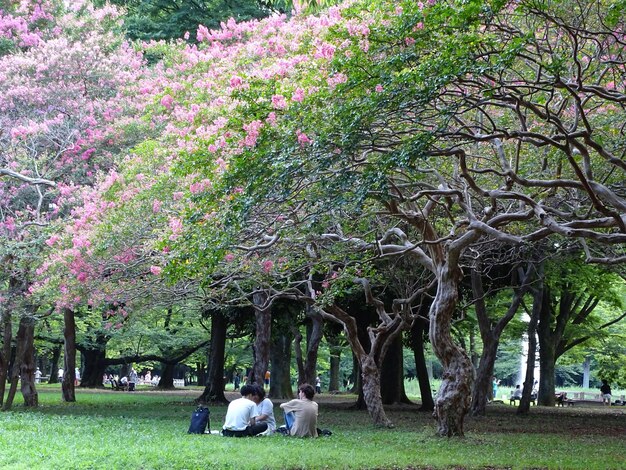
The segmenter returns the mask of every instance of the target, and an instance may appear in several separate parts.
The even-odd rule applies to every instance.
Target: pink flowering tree
[[[240,24],[229,20],[218,32],[198,27],[198,46],[178,45],[167,51],[158,82],[147,92],[154,99],[145,116],[162,129],[158,143],[146,142],[127,160],[123,186],[114,185],[100,199],[113,198],[116,210],[99,216],[98,226],[114,230],[107,217],[129,217],[141,193],[144,224],[154,224],[155,249],[146,241],[141,252],[159,258],[166,252],[163,263],[144,263],[175,280],[198,279],[215,297],[234,304],[254,303],[258,312],[266,313],[275,299],[289,298],[304,302],[326,319],[340,323],[350,337],[353,329],[340,297],[351,290],[365,292],[380,321],[370,332],[375,353],[351,344],[360,355],[368,408],[376,425],[389,425],[380,398],[377,358],[383,357],[388,341],[413,322],[419,294],[435,279],[437,291],[429,312],[431,343],[445,370],[435,405],[438,435],[463,435],[463,421],[469,409],[474,372],[467,353],[453,340],[452,328],[463,271],[486,243],[525,245],[553,236],[579,239],[591,262],[623,262],[623,130],[614,124],[623,122],[623,20],[599,0],[588,10],[566,8],[559,4],[544,12],[531,2],[384,2],[352,2],[315,16],[278,17]],[[385,309],[370,287],[376,282],[376,262],[401,258],[429,275]]]
[[[3,263],[1,276],[8,280],[9,290],[3,297],[5,336],[12,312],[19,313],[26,343],[31,343],[35,317],[40,307],[48,308],[31,297],[35,269],[41,262],[40,251],[46,247],[45,239],[54,240],[57,223],[69,214],[80,188],[92,184],[97,173],[113,166],[118,144],[111,141],[116,132],[113,119],[127,110],[121,86],[132,83],[142,68],[142,58],[112,32],[118,21],[116,11],[108,7],[96,10],[84,2],[73,2],[70,10],[65,10],[61,2],[34,1],[24,2],[12,12],[2,11],[3,22],[10,17],[15,25],[25,25],[26,29],[0,27],[7,41],[12,40],[15,45],[0,60],[0,232]],[[29,406],[38,404],[32,378],[34,367],[31,345],[17,361],[25,401]],[[68,391],[66,399],[73,400],[74,364],[66,364]],[[74,361],[72,350],[66,352],[66,360]],[[14,392],[13,388],[6,405],[10,406]],[[64,306],[59,304],[52,309],[58,312]],[[0,367],[0,375],[7,372]]]
[[[610,131],[620,119],[624,76],[621,68],[623,23],[609,10],[604,18],[583,10],[540,10],[522,1],[510,6],[482,1],[459,3],[433,2],[380,2],[369,16],[358,3],[314,17],[225,25],[221,31],[197,30],[202,46],[184,49],[177,69],[170,68],[172,85],[165,89],[160,102],[179,150],[172,163],[174,174],[195,180],[189,191],[191,202],[169,227],[177,238],[166,270],[172,275],[214,275],[236,261],[235,273],[261,288],[267,298],[291,295],[316,306],[329,319],[345,323],[338,306],[315,285],[315,273],[332,272],[327,266],[359,257],[409,257],[438,281],[430,313],[430,341],[444,368],[444,379],[435,404],[439,435],[463,435],[463,422],[469,408],[474,371],[466,352],[453,340],[451,330],[466,253],[486,242],[520,245],[555,235],[580,239],[591,261],[619,262],[623,232],[622,163],[619,157],[621,132]],[[392,312],[380,311],[381,325],[376,331],[411,321],[400,306],[414,306],[411,294]],[[582,49],[578,47],[586,29],[565,27],[587,16],[598,30]],[[369,399],[376,423],[388,424],[378,407],[374,380]],[[354,269],[344,269],[344,280],[369,270],[354,263]],[[277,260],[284,255],[290,270],[280,273]],[[618,256],[599,256],[613,245]],[[530,41],[529,32],[550,32]],[[519,18],[533,18],[530,30]],[[533,41],[546,45],[536,53]]]

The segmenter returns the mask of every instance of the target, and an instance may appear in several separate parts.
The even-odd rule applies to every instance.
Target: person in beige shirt
[[[306,384],[301,384],[298,389],[298,398],[282,404],[280,406],[285,413],[293,413],[295,420],[290,430],[290,436],[309,437],[318,437],[317,428],[318,404],[312,401],[315,394],[313,386]]]

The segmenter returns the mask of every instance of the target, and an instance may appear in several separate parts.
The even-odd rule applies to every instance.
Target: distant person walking
[[[600,388],[603,404],[607,406],[611,406],[611,399],[612,397],[611,392],[611,388],[607,381],[608,380],[602,380],[602,384]]]

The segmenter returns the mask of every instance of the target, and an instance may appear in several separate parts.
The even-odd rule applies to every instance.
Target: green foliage
[[[264,2],[252,0],[203,0],[195,1],[173,0],[113,0],[112,3],[125,7],[126,11],[125,29],[127,34],[131,39],[149,40],[165,40],[182,38],[188,31],[191,40],[195,42],[195,34],[199,24],[212,29],[218,29],[221,23],[233,18],[239,22],[267,16],[271,11]]]

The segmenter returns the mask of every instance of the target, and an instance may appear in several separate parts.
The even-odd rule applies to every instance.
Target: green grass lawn
[[[350,409],[355,397],[321,395],[319,426],[333,430],[333,436],[319,439],[299,439],[280,436],[240,439],[208,435],[188,435],[189,417],[194,408],[192,401],[200,392],[188,389],[171,393],[151,391],[141,392],[77,391],[77,403],[62,403],[58,386],[47,385],[40,388],[40,408],[33,410],[24,409],[18,397],[13,411],[0,413],[0,469],[173,469],[348,468],[518,468],[593,469],[626,468],[626,411],[625,407],[553,408],[533,407],[530,416],[516,417],[514,407],[506,405],[490,405],[487,418],[466,420],[466,439],[447,439],[434,437],[434,421],[429,413],[419,413],[416,406],[392,406],[387,409],[396,426],[395,430],[374,429],[366,412]],[[220,429],[226,410],[226,406],[213,406],[211,410],[211,428]]]

